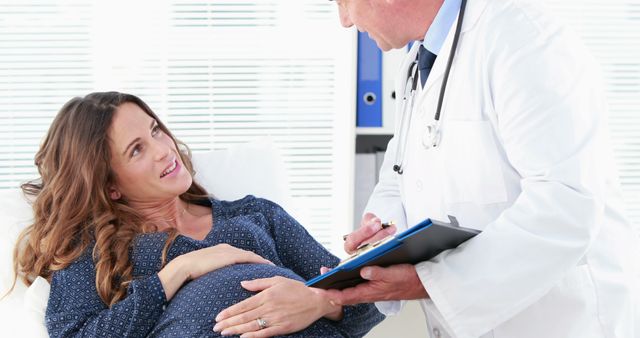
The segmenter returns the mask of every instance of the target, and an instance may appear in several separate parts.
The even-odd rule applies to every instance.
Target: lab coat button
[[[439,338],[441,337],[441,332],[438,328],[434,328],[433,331],[434,337]]]
[[[416,183],[416,187],[417,191],[422,191],[423,187],[423,184],[421,180],[417,180]]]

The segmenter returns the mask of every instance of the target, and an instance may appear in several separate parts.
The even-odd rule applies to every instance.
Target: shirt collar
[[[422,43],[426,49],[434,54],[438,55],[445,41],[447,36],[457,17],[461,6],[461,0],[444,0],[442,5],[427,32]]]

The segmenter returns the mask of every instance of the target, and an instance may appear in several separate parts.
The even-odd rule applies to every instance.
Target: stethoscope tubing
[[[407,85],[411,82],[411,89],[407,98],[406,89],[403,99],[403,107],[401,116],[396,155],[396,159],[393,170],[402,176],[403,172],[404,160],[408,137],[409,127],[414,106],[414,102],[416,94],[418,75],[417,59],[409,68],[407,76]],[[434,119],[434,124],[427,127],[431,135],[429,145],[435,148],[439,145],[440,138],[441,118],[442,109],[447,85],[453,62],[459,42],[466,6],[467,0],[462,0],[458,19],[450,53],[445,70],[444,75],[439,94],[438,103]],[[407,107],[409,107],[409,113],[407,117]],[[408,121],[405,121],[408,116]]]

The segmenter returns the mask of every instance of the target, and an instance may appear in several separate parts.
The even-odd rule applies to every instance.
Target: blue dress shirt
[[[439,11],[433,21],[426,34],[422,43],[425,48],[434,54],[438,55],[445,41],[448,34],[456,20],[461,6],[461,0],[445,0]]]

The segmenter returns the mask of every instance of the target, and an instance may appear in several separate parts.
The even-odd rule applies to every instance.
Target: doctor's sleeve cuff
[[[386,316],[393,316],[399,314],[399,313],[402,309],[406,303],[406,301],[402,300],[398,301],[380,301],[375,303],[375,305],[380,313],[384,314]]]

